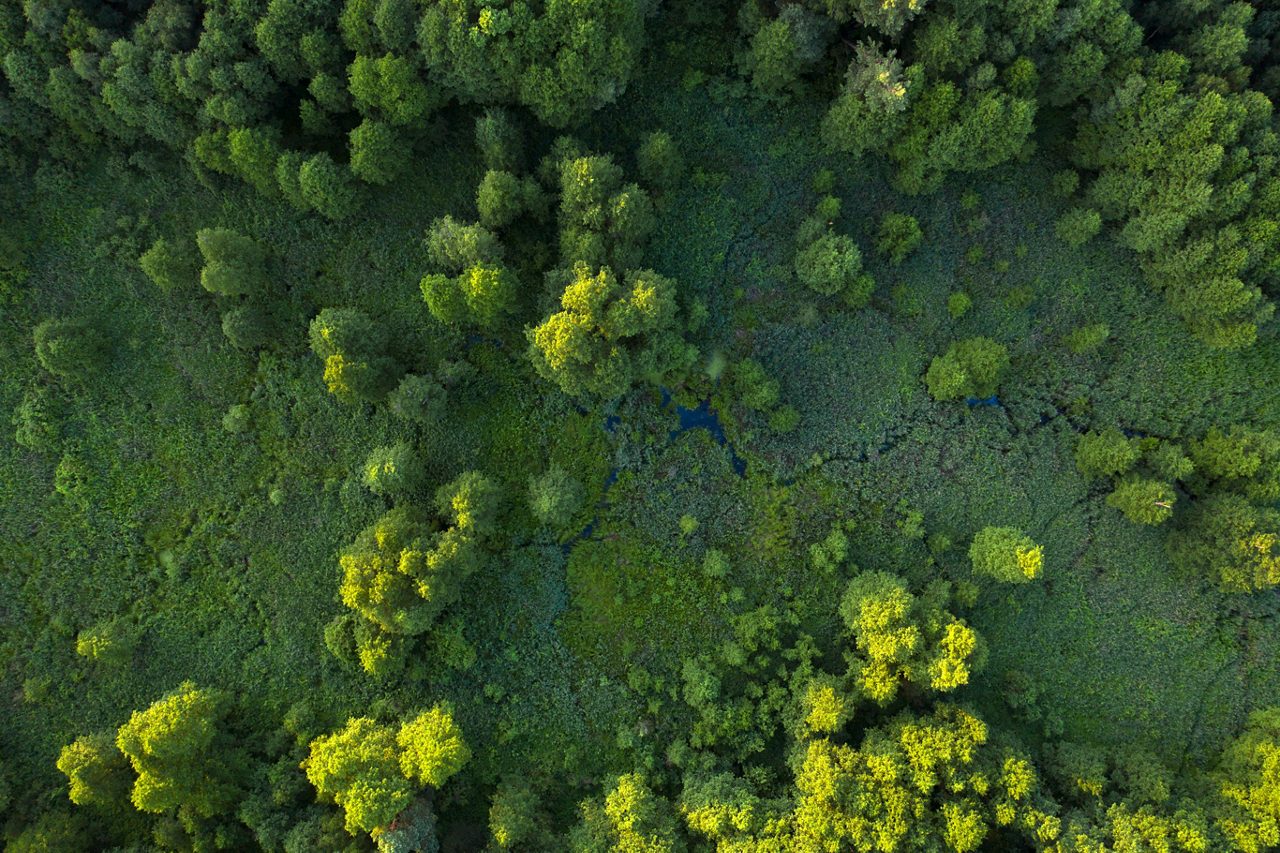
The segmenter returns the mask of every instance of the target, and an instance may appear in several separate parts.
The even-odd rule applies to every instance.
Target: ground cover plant
[[[1280,16],[1267,5],[1219,0],[890,0],[484,0],[13,0],[0,15],[0,710],[0,844],[10,851],[404,851],[1258,853],[1280,847],[1280,345],[1273,304],[1280,291]]]

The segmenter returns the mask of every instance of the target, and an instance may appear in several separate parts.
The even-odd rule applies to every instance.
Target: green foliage
[[[1270,316],[1274,308],[1263,300],[1254,271],[1269,265],[1272,250],[1258,246],[1249,247],[1245,234],[1275,228],[1267,191],[1255,192],[1271,185],[1274,166],[1267,158],[1254,158],[1251,152],[1271,110],[1253,93],[1197,92],[1185,83],[1186,59],[1169,52],[1153,56],[1100,105],[1105,120],[1080,124],[1075,145],[1076,162],[1099,173],[1087,190],[1088,200],[1104,219],[1121,221],[1119,240],[1143,255],[1146,275],[1198,338],[1213,347],[1237,348],[1254,343],[1258,325]]]
[[[354,543],[341,554],[339,561],[343,574],[339,592],[342,602],[386,633],[414,635],[423,633],[433,625],[441,612],[459,598],[462,581],[475,570],[481,558],[476,544],[468,529],[462,525],[436,532],[423,513],[411,507],[403,506],[392,510],[358,535]],[[383,648],[371,647],[368,652],[380,658],[388,655],[390,639],[379,641]]]
[[[394,500],[398,500],[410,497],[421,487],[425,478],[425,470],[417,454],[407,442],[400,442],[394,445],[375,448],[366,460],[363,467],[363,480],[366,486],[376,494]]]
[[[892,51],[885,54],[875,42],[866,41],[858,43],[842,92],[833,102],[821,126],[822,139],[830,149],[857,157],[869,152],[881,150],[902,133],[908,121],[908,109],[914,94],[922,84],[924,73],[919,64],[905,68]]]
[[[841,23],[854,19],[891,37],[898,35],[907,24],[922,11],[925,5],[924,0],[890,0],[890,2],[872,2],[868,0],[826,0],[823,4],[830,15]]]
[[[779,383],[768,375],[762,365],[753,359],[746,359],[734,366],[730,374],[730,380],[732,384],[732,396],[736,401],[752,410],[763,411],[771,409],[777,404],[780,392]]]
[[[1168,541],[1170,557],[1186,570],[1202,575],[1215,582],[1225,591],[1247,593],[1270,588],[1280,584],[1280,512],[1270,508],[1254,506],[1238,495],[1227,493],[1212,496],[1194,504],[1180,528],[1172,533]]]
[[[1109,325],[1105,323],[1092,323],[1077,327],[1063,336],[1063,342],[1069,351],[1078,356],[1098,349],[1111,335],[1111,330]]]
[[[1008,583],[1025,583],[1035,579],[1040,575],[1043,563],[1043,548],[1017,528],[988,526],[976,534],[970,546],[969,553],[974,573]]]
[[[263,295],[269,288],[266,251],[258,242],[228,229],[214,228],[199,230],[196,235],[196,241],[205,263],[200,275],[201,284],[208,291],[225,297]]]
[[[430,75],[463,100],[491,103],[517,102],[529,108],[542,123],[561,128],[583,118],[586,113],[614,100],[622,92],[636,65],[648,3],[601,0],[563,5],[555,4],[537,10],[517,4],[487,8],[470,0],[455,4],[432,4],[425,7],[417,37]]]
[[[106,353],[106,344],[100,332],[86,321],[68,318],[54,318],[43,321],[33,329],[32,334],[36,358],[45,370],[58,377],[83,380],[102,366]]]
[[[309,340],[312,351],[324,363],[324,380],[330,392],[345,402],[360,400],[378,401],[391,390],[399,373],[398,364],[387,354],[387,342],[384,328],[377,325],[364,313],[352,308],[325,308],[309,324]]]
[[[1051,181],[1052,192],[1059,197],[1068,198],[1074,195],[1080,184],[1080,178],[1079,173],[1071,169],[1066,169],[1054,174]]]
[[[637,185],[623,183],[624,174],[609,156],[569,156],[558,164],[560,199],[560,252],[562,264],[567,268],[582,262],[592,267],[606,266],[616,270],[628,270],[639,265],[644,245],[654,229],[655,216],[650,196]]]
[[[472,325],[492,327],[500,323],[514,308],[519,289],[515,274],[502,263],[504,252],[493,233],[479,225],[460,225],[448,216],[434,222],[428,237],[428,250],[435,265],[455,274],[430,273],[423,278],[420,285],[421,292],[433,316],[441,322],[450,325]]]
[[[640,774],[630,773],[616,777],[602,803],[591,801],[583,803],[581,820],[571,833],[569,841],[571,849],[586,851],[632,851],[648,853],[683,853],[687,847],[677,833],[677,821],[672,805],[654,792]]]
[[[503,498],[501,487],[491,479],[477,471],[468,471],[438,489],[435,496],[437,508],[441,514],[449,518],[457,529],[469,535],[487,537],[496,535]]]
[[[1137,463],[1141,455],[1140,442],[1136,439],[1127,437],[1117,429],[1111,428],[1101,432],[1090,431],[1080,436],[1076,444],[1075,455],[1076,467],[1086,478],[1111,477],[1126,473]]]
[[[851,308],[859,308],[868,304],[874,283],[871,277],[862,270],[862,259],[860,251],[854,241],[846,235],[827,233],[820,236],[797,252],[794,263],[796,274],[801,283],[818,294],[826,296],[842,295]]]
[[[412,801],[415,786],[401,773],[398,756],[400,752],[395,729],[366,717],[350,719],[340,731],[312,740],[308,756],[302,763],[308,779],[322,799],[334,801],[343,810],[346,828],[349,833],[370,832],[387,827]]]
[[[495,844],[501,849],[517,849],[524,845],[538,844],[543,837],[545,832],[539,812],[539,799],[537,793],[526,779],[504,779],[494,792],[489,811],[489,830]]]
[[[350,169],[354,175],[367,183],[385,185],[396,179],[408,165],[404,157],[404,142],[389,124],[366,118],[361,124],[351,130],[349,135]]]
[[[427,251],[433,264],[451,273],[460,272],[467,267],[484,264],[497,264],[504,259],[504,251],[495,234],[480,225],[459,223],[449,215],[434,221],[427,235]]]
[[[22,399],[15,409],[11,419],[14,429],[14,443],[32,450],[45,451],[52,449],[59,436],[56,407],[50,393],[44,386],[36,385],[24,391]]]
[[[509,111],[502,108],[490,107],[477,117],[475,133],[476,143],[481,152],[482,160],[490,171],[517,172],[524,164],[524,142],[521,130]]]
[[[910,215],[890,212],[884,215],[881,220],[876,242],[877,249],[895,264],[899,264],[921,244],[923,235],[916,218]]]
[[[528,210],[536,202],[538,187],[530,180],[522,180],[510,172],[491,170],[486,173],[477,189],[476,202],[482,224],[489,228],[501,228],[507,226]]]
[[[233,404],[222,417],[222,426],[225,431],[235,434],[246,432],[251,426],[251,414],[248,406],[244,404]]]
[[[583,503],[583,486],[562,468],[553,464],[544,474],[529,478],[529,507],[537,520],[557,531],[566,531]]]
[[[655,131],[645,135],[636,151],[636,157],[640,176],[650,186],[662,193],[669,193],[679,188],[684,180],[685,172],[684,159],[677,145],[670,134],[665,131]]]
[[[7,844],[6,849],[7,853],[45,853],[49,851],[76,851],[88,848],[91,844],[89,832],[84,821],[74,814],[65,814],[50,810],[26,827]]]
[[[1107,498],[1108,505],[1121,511],[1127,519],[1136,523],[1155,525],[1168,520],[1172,515],[1177,496],[1171,485],[1163,481],[1139,477],[1127,477],[1117,483],[1116,488]]]
[[[207,817],[224,813],[231,809],[237,795],[236,776],[237,755],[230,739],[220,726],[227,711],[225,698],[217,693],[196,688],[191,682],[186,682],[144,711],[135,711],[118,732],[115,743],[137,773],[131,793],[131,801],[141,811],[160,814],[180,810]]]
[[[796,40],[791,24],[781,17],[765,23],[752,37],[746,66],[750,73],[754,87],[767,98],[777,98],[789,92],[795,85],[802,69],[798,54]]]
[[[56,767],[68,778],[69,786],[68,795],[72,802],[81,806],[95,806],[109,812],[128,806],[132,780],[128,765],[112,734],[108,732],[78,738],[60,751]]]
[[[453,720],[452,709],[447,706],[438,705],[403,724],[395,740],[400,748],[399,759],[401,771],[409,779],[423,785],[439,788],[465,765],[472,755],[462,737],[462,732]]]
[[[621,395],[634,383],[641,380],[657,384],[687,368],[697,352],[681,338],[682,326],[673,281],[648,270],[628,272],[620,281],[607,266],[593,274],[588,266],[580,263],[562,279],[561,309],[529,331],[529,357],[540,376],[557,384],[563,392],[572,396],[591,395],[607,399]]]
[[[257,128],[239,128],[229,132],[227,136],[227,152],[228,158],[239,174],[259,192],[268,196],[275,196],[278,191],[276,169],[280,154],[280,149],[274,134]]]
[[[165,293],[172,293],[182,288],[186,284],[196,279],[198,267],[194,254],[185,243],[180,244],[160,238],[144,253],[138,259],[139,265],[143,272]]]
[[[97,624],[80,632],[76,640],[76,654],[106,666],[120,666],[133,657],[138,641],[138,630],[125,617],[117,617]]]
[[[882,572],[863,572],[853,578],[846,589],[839,609],[843,622],[853,639],[858,653],[850,658],[850,677],[864,696],[882,705],[894,700],[903,682],[941,692],[953,690],[969,682],[979,639],[970,627],[944,609],[950,593],[945,584],[932,587],[921,597],[914,596],[901,578]]]
[[[962,317],[969,311],[972,306],[972,300],[970,296],[962,291],[958,291],[948,295],[947,300],[947,310],[952,319],[958,319]]]
[[[431,92],[421,79],[411,60],[407,58],[388,53],[380,57],[357,56],[349,67],[349,88],[357,108],[362,114],[379,118],[392,126],[407,125],[420,121],[433,107]]]
[[[1212,426],[1201,439],[1189,442],[1188,455],[1196,473],[1196,486],[1200,491],[1227,490],[1239,493],[1254,502],[1266,504],[1280,499],[1280,437],[1270,430],[1258,430],[1242,425],[1234,425],[1225,430]]]
[[[298,186],[302,199],[310,206],[327,218],[339,221],[351,215],[357,206],[357,192],[348,172],[338,166],[328,154],[323,152],[303,161],[298,170]]]
[[[1102,219],[1100,214],[1095,209],[1077,207],[1069,210],[1055,223],[1055,232],[1058,237],[1070,246],[1077,247],[1082,245],[1092,239],[1101,229]]]
[[[998,386],[1000,374],[1008,364],[1009,360],[1006,347],[987,338],[980,337],[963,340],[952,344],[944,354],[933,359],[925,376],[925,383],[929,393],[935,400],[952,400],[968,397],[985,397],[995,393]]]
[[[274,320],[257,304],[247,303],[235,307],[223,313],[221,327],[224,334],[234,347],[244,350],[253,350],[271,343],[275,336]]]
[[[1224,750],[1217,772],[1218,794],[1225,805],[1217,823],[1234,848],[1245,853],[1258,853],[1280,843],[1280,811],[1277,807],[1277,795],[1280,791],[1280,709],[1273,708],[1252,713],[1243,733]]]
[[[1267,587],[1274,585],[1280,464],[1269,295],[1276,291],[1277,184],[1273,109],[1279,54],[1270,12],[1239,3],[879,4],[857,0],[659,5],[650,0],[519,3],[502,0],[165,0],[153,3],[0,3],[0,155],[6,228],[0,239],[0,396],[14,426],[0,463],[4,837],[12,850],[479,850],[487,810],[493,846],[509,849],[923,850],[1258,851],[1275,846],[1273,725],[1255,720],[1214,770],[1214,756],[1242,721],[1280,697]],[[1045,585],[965,582],[960,538],[994,521],[1033,531],[1056,563]],[[126,754],[102,731],[187,678],[218,690],[140,710]],[[884,309],[831,314],[872,294],[862,261],[889,277]],[[1020,581],[1017,536],[987,556]],[[84,318],[37,341],[31,332],[47,317]],[[928,398],[986,395],[1001,399],[937,407]],[[215,298],[189,287],[203,264]],[[192,234],[221,230],[198,259]]]
[[[387,404],[390,411],[397,416],[406,420],[427,425],[437,423],[445,414],[448,397],[448,393],[444,386],[433,377],[406,373],[395,390],[387,396]]]

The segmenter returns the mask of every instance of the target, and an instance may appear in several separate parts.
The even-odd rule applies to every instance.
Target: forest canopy
[[[0,7],[0,460],[0,843],[5,851],[87,851],[813,853],[1261,853],[1280,849],[1280,529],[1280,117],[1280,11],[1234,0],[15,0]]]

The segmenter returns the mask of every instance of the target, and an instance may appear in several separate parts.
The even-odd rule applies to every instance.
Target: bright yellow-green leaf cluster
[[[882,704],[892,701],[904,680],[936,691],[950,691],[968,683],[978,649],[978,638],[969,626],[943,608],[950,588],[937,587],[918,598],[911,593],[902,579],[886,573],[867,572],[858,575],[849,583],[841,607],[841,615],[854,640],[856,654],[849,655],[851,676],[867,697]]]
[[[1043,549],[1017,528],[988,526],[975,535],[969,552],[974,572],[1007,583],[1024,583],[1039,577],[1043,566]]]
[[[346,829],[353,834],[362,831],[379,835],[411,804],[420,785],[440,786],[470,759],[470,752],[448,706],[436,706],[396,729],[366,717],[350,719],[340,731],[312,740],[309,754],[301,765],[320,797],[337,803],[344,811]]]
[[[406,777],[425,785],[440,787],[470,759],[471,753],[463,739],[461,730],[454,721],[450,709],[445,706],[436,706],[403,725],[397,737],[397,742],[402,751],[399,758],[401,770]]]

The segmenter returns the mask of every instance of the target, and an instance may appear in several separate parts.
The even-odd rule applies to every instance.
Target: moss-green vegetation
[[[891,2],[284,0],[33,1],[0,7],[0,412],[0,843],[6,851],[849,851],[1262,853],[1280,847],[1280,639],[1274,629],[1280,573],[1280,348],[1273,320],[1280,224],[1275,15],[1234,2]]]

